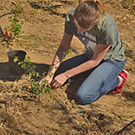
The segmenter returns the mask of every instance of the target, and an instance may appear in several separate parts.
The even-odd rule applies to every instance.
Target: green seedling
[[[14,10],[13,11],[14,15],[12,16],[7,17],[9,18],[9,22],[11,23],[10,26],[6,26],[5,28],[7,28],[11,34],[12,35],[12,39],[13,39],[17,36],[18,36],[23,33],[25,32],[23,31],[21,31],[22,25],[23,25],[23,21],[20,23],[19,24],[18,16],[21,12],[22,14],[22,12],[18,5],[16,5]],[[28,19],[24,20],[27,21],[27,20]]]
[[[29,77],[36,77],[38,80],[44,78],[46,74],[46,72],[42,73],[42,75],[38,74],[40,73],[35,71],[36,67],[30,60],[30,57],[25,58],[24,61],[19,61],[18,57],[16,55],[14,61],[14,62],[18,62],[18,65],[21,65],[21,69],[22,67],[25,71],[26,69],[26,75],[28,72]],[[50,93],[50,89],[51,87],[47,80],[45,80],[44,82],[44,86],[43,84],[39,84],[39,81],[33,81],[30,83],[31,87],[32,90],[39,94],[39,93],[43,93],[44,94],[48,92],[49,93]]]
[[[47,80],[43,80],[45,81],[41,84],[39,84],[39,78],[41,80],[43,77],[44,79],[47,74],[48,73],[44,72],[40,75],[38,71],[37,73],[36,69],[35,71],[36,67],[30,60],[30,57],[25,58],[24,61],[19,61],[18,57],[16,56],[15,55],[14,62],[18,62],[18,65],[21,65],[21,69],[22,68],[27,71],[25,72],[28,73],[29,77],[35,77],[36,79],[30,83],[31,87],[32,90],[38,94],[39,94],[39,98],[40,96],[40,94],[50,93],[51,86],[50,85]],[[63,57],[62,59],[57,61],[56,64],[60,62],[61,64],[66,58],[64,57],[68,54],[71,54],[72,52],[72,50],[69,50],[67,53],[63,53]],[[56,71],[57,69],[56,65],[52,66],[54,67],[48,67],[50,68],[48,72],[50,72],[52,69],[53,68],[55,67]],[[54,77],[54,74],[50,74],[50,79],[53,75]],[[38,81],[36,81],[37,79]]]

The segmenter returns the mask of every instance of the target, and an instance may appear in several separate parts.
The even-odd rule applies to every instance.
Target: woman
[[[80,3],[77,7],[70,10],[67,15],[65,23],[65,31],[60,45],[53,60],[52,65],[52,69],[45,78],[40,81],[40,85],[46,78],[51,85],[54,90],[64,84],[67,80],[67,79],[87,71],[92,71],[80,86],[75,95],[75,100],[83,104],[89,104],[95,101],[101,97],[105,94],[109,92],[112,94],[119,94],[122,92],[122,88],[127,78],[127,72],[123,70],[125,64],[124,60],[125,56],[124,54],[124,50],[117,26],[113,18],[109,14],[105,12],[104,3],[100,0],[92,0],[88,1],[84,1]],[[64,53],[68,51],[73,35],[74,35],[84,44],[86,49],[86,53],[72,58],[60,64],[57,60],[63,58]],[[49,78],[52,73],[54,74],[54,77]],[[56,71],[55,67],[59,67],[57,71]]]

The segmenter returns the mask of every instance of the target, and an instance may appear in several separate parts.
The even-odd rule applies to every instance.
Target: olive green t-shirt
[[[90,31],[82,32],[78,32],[77,28],[74,23],[74,12],[76,8],[72,8],[67,14],[65,24],[65,33],[69,34],[73,34],[85,45],[86,51],[88,55],[88,56],[92,53],[94,53],[94,48],[95,50],[96,45],[100,44],[107,45],[111,45],[109,49],[104,57],[104,60],[119,61],[123,61],[125,57],[124,53],[124,49],[123,46],[122,41],[119,34],[118,28],[114,20],[111,16],[110,14],[106,13],[103,14],[100,18],[98,22],[98,25],[94,26],[95,27],[89,30]]]

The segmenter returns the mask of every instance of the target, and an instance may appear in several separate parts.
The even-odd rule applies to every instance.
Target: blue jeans
[[[118,77],[118,76],[121,72],[123,69],[125,65],[125,62],[123,61],[116,61],[102,60],[99,65],[92,69],[86,72],[88,75],[77,91],[75,95],[75,99],[76,101],[81,103],[82,104],[89,104],[97,100],[107,93],[113,89],[118,85],[120,81]],[[61,64],[55,74],[55,76],[56,76],[61,73],[65,72],[65,71],[73,68],[89,60],[85,52],[84,54],[77,56],[67,60],[62,63]]]

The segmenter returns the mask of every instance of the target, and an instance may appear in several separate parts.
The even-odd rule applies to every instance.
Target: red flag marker
[[[6,27],[5,36],[8,37],[10,36],[10,34],[9,32]]]

